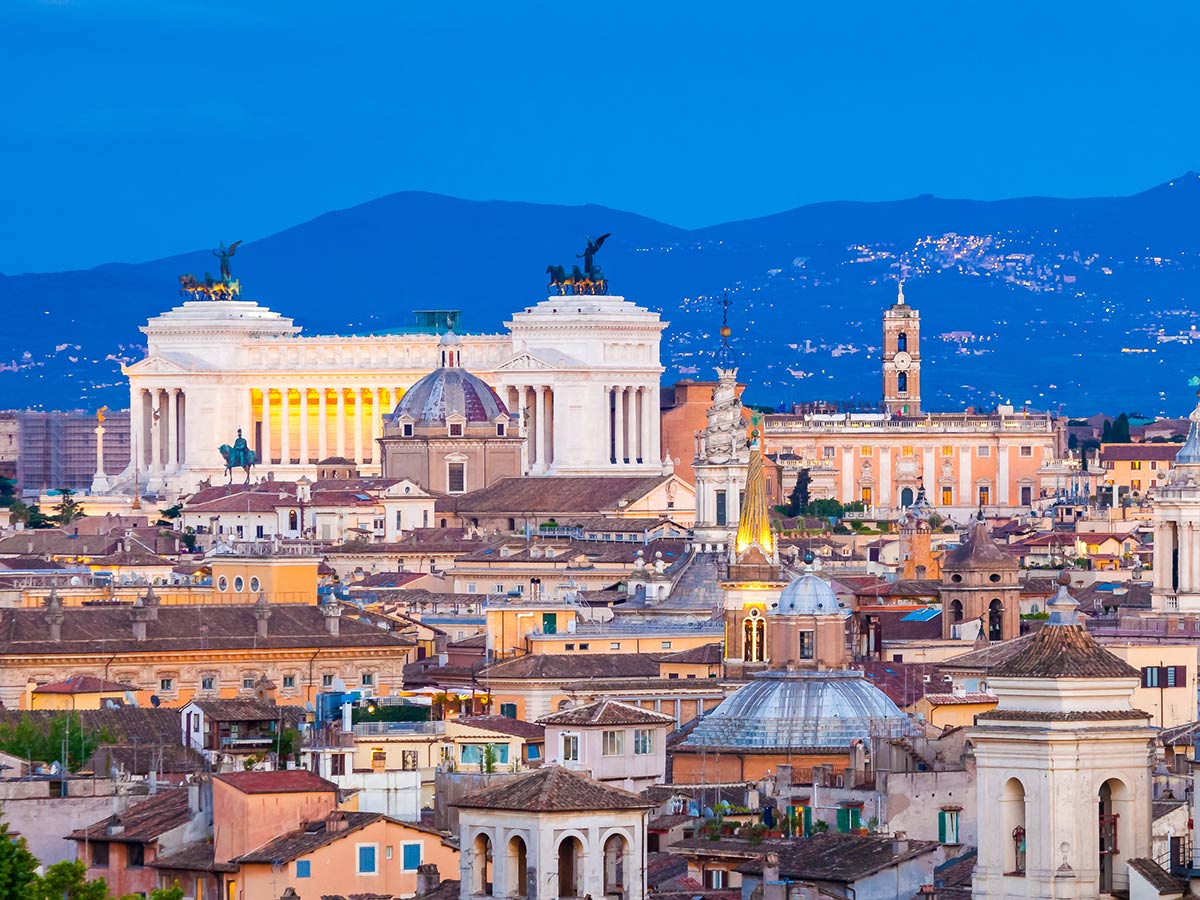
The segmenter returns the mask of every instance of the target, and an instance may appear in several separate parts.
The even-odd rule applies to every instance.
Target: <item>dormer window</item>
[[[402,426],[402,435],[405,437],[412,437],[414,432],[413,429],[414,428],[413,423],[405,422]]]
[[[459,422],[450,422],[448,432],[450,437],[459,437],[463,436],[463,423]]]
[[[504,422],[500,422],[496,424],[496,432],[497,436],[501,437],[505,436],[506,432],[506,426]]]

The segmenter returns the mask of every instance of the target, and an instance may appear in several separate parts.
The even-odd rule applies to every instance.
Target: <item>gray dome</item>
[[[769,613],[787,615],[803,614],[814,615],[826,615],[835,614],[848,615],[848,611],[841,608],[835,593],[828,582],[814,574],[809,569],[801,576],[791,581],[781,593],[778,603]]]
[[[455,367],[442,367],[418,380],[404,395],[395,408],[393,419],[406,415],[412,418],[417,425],[441,426],[445,424],[448,415],[457,415],[464,417],[468,423],[487,423],[510,414],[494,390],[481,379],[463,369]]]
[[[755,674],[755,680],[725,700],[699,723],[683,743],[684,747],[702,749],[782,750],[821,747],[848,747],[852,742],[882,731],[896,736],[905,735],[912,726],[908,717],[880,690],[855,671],[799,672],[769,671]]]

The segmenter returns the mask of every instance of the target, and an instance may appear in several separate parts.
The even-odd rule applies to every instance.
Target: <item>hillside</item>
[[[376,331],[402,327],[419,308],[461,308],[466,331],[498,330],[508,314],[545,296],[546,264],[572,264],[586,234],[614,233],[599,257],[615,291],[661,311],[671,323],[663,353],[669,376],[708,377],[722,290],[733,295],[735,340],[754,402],[775,404],[810,398],[874,400],[878,394],[878,315],[893,299],[900,268],[907,273],[906,295],[923,313],[926,406],[945,409],[1006,401],[1092,412],[1096,408],[1179,413],[1191,405],[1186,380],[1196,367],[1190,341],[1200,253],[1200,176],[1190,173],[1131,197],[1078,199],[1030,198],[990,202],[922,197],[896,202],[815,204],[761,218],[688,231],[629,213],[594,206],[566,207],[506,202],[475,202],[416,192],[399,193],[326,215],[240,247],[234,264],[247,296],[293,316],[308,333]],[[177,302],[177,277],[217,267],[208,250],[137,264],[110,264],[86,271],[0,276],[0,300],[9,326],[0,332],[0,406],[125,406],[118,361],[140,356],[139,324]]]

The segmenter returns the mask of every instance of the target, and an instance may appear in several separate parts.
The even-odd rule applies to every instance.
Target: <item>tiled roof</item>
[[[943,571],[986,569],[1012,570],[1018,568],[1018,561],[991,538],[985,520],[975,519],[963,540],[956,548],[946,553],[942,565]]]
[[[304,769],[256,772],[251,771],[220,774],[213,777],[244,793],[249,794],[311,792],[337,792],[337,785]]]
[[[172,560],[150,553],[134,551],[119,551],[105,556],[93,557],[90,561],[90,565],[113,567],[162,567],[173,568],[175,564]]]
[[[943,670],[950,671],[970,670],[975,671],[991,671],[1022,650],[1032,638],[1031,634],[1021,636],[1004,642],[991,644],[981,648],[946,660],[937,666]]]
[[[460,879],[446,879],[440,881],[437,887],[423,894],[417,894],[414,900],[457,900],[460,896]],[[322,897],[321,900],[349,900],[349,898],[337,897]]]
[[[689,649],[675,652],[665,655],[660,659],[660,663],[671,664],[720,665],[723,660],[723,648],[721,643],[711,643]]]
[[[343,838],[374,822],[386,818],[382,813],[368,812],[337,811],[320,821],[309,823],[304,827],[280,835],[263,845],[234,859],[238,863],[286,863],[332,842]],[[331,830],[329,826],[337,822],[337,827]]]
[[[1104,444],[1100,450],[1100,462],[1117,461],[1161,461],[1174,462],[1180,450],[1180,445],[1175,443],[1132,443],[1128,444]]]
[[[157,856],[154,860],[147,862],[148,866],[160,869],[193,872],[237,872],[237,866],[233,864],[215,862],[214,849],[212,842],[205,841],[188,845],[176,852],[162,856]]]
[[[822,833],[789,842],[778,849],[781,878],[839,882],[845,884],[856,881],[893,865],[897,862],[937,851],[938,842],[909,840],[907,850],[901,854],[894,853],[892,836]],[[760,858],[738,867],[738,871],[761,874],[764,862]]]
[[[650,809],[654,805],[636,794],[603,785],[580,774],[556,765],[544,765],[532,773],[453,802],[454,806],[476,809],[516,810],[528,812],[561,812],[630,809]]]
[[[73,831],[68,837],[74,840],[130,842],[135,843],[154,841],[166,832],[187,823],[190,818],[187,788],[171,788],[150,796],[120,813],[114,814],[84,828]]]
[[[165,605],[157,607],[157,619],[147,622],[147,640],[137,641],[133,636],[129,607],[64,607],[60,642],[51,642],[44,608],[7,609],[0,612],[0,654],[17,655],[95,654],[121,652],[166,653],[196,649],[200,641],[197,630],[204,625],[203,646],[209,650],[259,649],[263,650],[318,646],[341,647],[398,647],[411,645],[411,640],[350,616],[342,616],[338,636],[328,634],[323,613],[320,607],[297,604],[273,604],[267,638],[257,637],[254,605],[204,606]]]
[[[497,663],[484,669],[481,677],[530,680],[579,679],[585,678],[618,679],[658,678],[661,654],[617,653],[599,653],[581,652],[574,654],[543,654],[529,655]]]
[[[156,745],[178,744],[180,740],[180,718],[178,709],[164,707],[160,708],[122,706],[116,709],[79,710],[77,714],[83,727],[90,730],[105,731],[116,741],[122,743],[131,743],[135,741],[145,749]],[[17,725],[26,717],[36,726],[48,728],[53,721],[62,715],[62,710],[36,710],[0,709],[0,724]]]
[[[74,536],[57,529],[37,529],[18,532],[0,540],[0,556],[51,555],[77,556],[88,557],[105,555],[114,552],[122,543],[122,539],[114,535],[84,535]]]
[[[908,707],[924,696],[928,688],[941,689],[945,685],[934,664],[924,663],[910,663],[872,660],[855,663],[855,667],[863,671],[865,677],[870,683],[884,692],[895,704],[903,709]]]
[[[674,725],[675,721],[673,716],[647,710],[611,699],[602,699],[583,706],[562,710],[540,718],[537,723],[547,726],[571,726],[576,727],[634,725]]]
[[[204,755],[195,750],[177,742],[157,744],[105,744],[98,746],[84,766],[102,777],[108,775],[114,768],[127,774],[145,776],[151,772],[168,773],[196,773],[206,771],[208,767]]]
[[[480,716],[460,717],[457,721],[462,724],[470,727],[519,737],[529,740],[543,740],[545,729],[541,725],[513,718],[497,715]]]
[[[1159,733],[1159,740],[1163,746],[1191,746],[1200,732],[1200,721],[1197,721],[1165,729]]]
[[[996,703],[998,698],[990,693],[980,692],[968,692],[963,694],[945,693],[927,693],[923,696],[931,705],[938,706],[965,705],[976,704]]]
[[[274,703],[250,699],[220,699],[218,700],[193,700],[192,703],[203,711],[207,717],[215,721],[237,722],[286,720],[290,722],[300,722],[306,713],[302,707],[294,706],[280,706]]]
[[[1158,894],[1185,894],[1188,890],[1188,881],[1184,878],[1176,878],[1162,868],[1155,860],[1147,858],[1135,858],[1128,861],[1128,866],[1142,876]]]
[[[1098,644],[1081,624],[1061,625],[1049,625],[1036,632],[1028,643],[1015,654],[992,670],[991,677],[1082,678],[1138,678],[1140,672]]]
[[[73,675],[61,681],[38,685],[33,692],[37,694],[70,694],[110,692],[119,692],[135,690],[132,686],[89,675]]]
[[[539,516],[552,515],[560,517],[583,514],[597,515],[605,511],[619,508],[641,498],[668,480],[671,476],[560,476],[551,478],[510,477],[501,479],[480,490],[438,499],[437,509],[482,514],[514,514]]]
[[[1087,711],[1065,711],[1061,712],[1047,711],[1028,711],[1013,709],[994,709],[977,715],[977,720],[1068,722],[1123,720],[1147,720],[1151,717],[1149,713],[1139,710]]]

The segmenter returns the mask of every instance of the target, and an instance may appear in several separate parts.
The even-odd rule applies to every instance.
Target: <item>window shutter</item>
[[[861,827],[861,810],[858,808],[850,808],[850,828],[856,830]]]
[[[1144,666],[1141,671],[1142,679],[1142,687],[1150,687],[1150,679],[1149,677],[1150,673],[1150,669]]]
[[[812,833],[812,808],[806,805],[803,809],[803,813],[804,835],[806,836]]]
[[[1176,673],[1175,678],[1175,682],[1177,686],[1186,686],[1187,682],[1187,670],[1186,666],[1175,666]]]
[[[946,843],[946,828],[947,824],[945,811],[940,811],[938,815],[938,839],[940,843]]]
[[[836,830],[840,833],[848,833],[850,829],[850,809],[841,808],[836,811]]]
[[[412,843],[403,845],[403,866],[406,871],[415,871],[421,864],[421,852],[422,848],[421,844]]]

